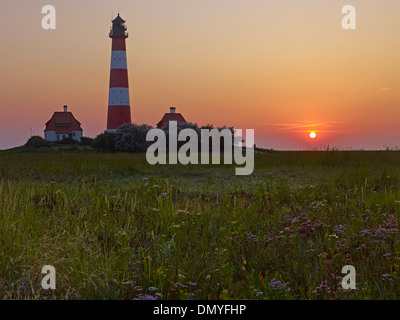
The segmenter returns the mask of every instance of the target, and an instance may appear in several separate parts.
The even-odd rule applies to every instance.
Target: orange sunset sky
[[[112,19],[119,12],[127,22],[128,30],[127,49],[132,115],[133,122],[155,125],[172,104],[189,121],[200,124],[232,125],[239,129],[254,129],[257,146],[282,150],[311,149],[329,145],[344,148],[382,149],[387,145],[400,147],[400,0],[303,0],[192,0],[56,1],[0,0],[0,149],[23,145],[31,134],[43,136],[44,125],[55,111],[61,111],[65,103],[82,124],[85,136],[94,137],[106,129],[111,43],[108,34]],[[42,6],[52,4],[57,9],[57,30],[46,31],[41,28]],[[342,7],[349,3],[357,8],[357,30],[342,30]],[[317,131],[318,139],[310,140],[308,131]]]

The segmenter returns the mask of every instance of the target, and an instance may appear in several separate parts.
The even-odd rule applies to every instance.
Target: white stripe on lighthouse
[[[124,106],[129,106],[130,104],[129,92],[129,88],[110,88],[109,91],[109,106],[119,106],[117,105]]]
[[[127,60],[126,51],[112,51],[111,64],[111,69],[127,69]]]

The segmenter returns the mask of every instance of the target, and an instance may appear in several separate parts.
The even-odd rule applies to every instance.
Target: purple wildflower
[[[256,243],[258,243],[258,237],[255,235],[251,233],[248,233],[246,240],[247,242],[255,244]]]
[[[151,295],[142,295],[138,296],[135,300],[153,300],[151,301],[157,300],[157,298]]]

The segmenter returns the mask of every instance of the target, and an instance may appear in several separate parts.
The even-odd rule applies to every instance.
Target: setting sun
[[[315,132],[311,132],[309,135],[310,138],[312,139],[316,139],[317,138],[317,134]]]

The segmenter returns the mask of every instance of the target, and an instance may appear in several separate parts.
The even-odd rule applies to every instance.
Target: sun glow
[[[310,131],[309,136],[311,139],[316,139],[317,137],[317,136],[316,132],[311,132]]]

